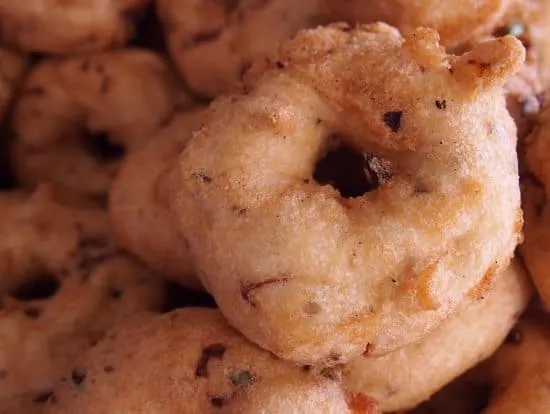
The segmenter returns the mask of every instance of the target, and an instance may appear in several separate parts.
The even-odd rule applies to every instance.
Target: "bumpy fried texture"
[[[427,399],[449,382],[491,355],[501,344],[529,302],[533,291],[527,276],[519,263],[515,260],[509,269],[498,275],[493,289],[483,298],[476,302],[468,298],[464,304],[464,308],[448,319],[421,341],[380,357],[369,357],[368,353],[350,362],[344,369],[344,386],[348,389],[368,394],[378,400],[382,411],[387,412],[410,409]]]
[[[171,184],[171,206],[189,243],[198,274],[230,323],[259,345],[284,358],[304,364],[339,364],[368,350],[378,356],[419,339],[455,310],[466,294],[481,295],[495,274],[507,267],[520,235],[522,220],[517,168],[515,126],[505,107],[501,86],[521,65],[525,50],[517,39],[506,37],[484,44],[460,57],[447,55],[438,44],[435,32],[422,28],[403,39],[397,30],[383,24],[354,28],[342,25],[303,31],[296,38],[283,44],[276,54],[252,67],[247,80],[248,94],[216,100],[212,107],[213,115],[182,153],[178,169]],[[392,177],[379,167],[380,177],[387,181],[375,191],[344,198],[334,186],[320,184],[313,178],[316,162],[325,155],[334,135],[372,161],[369,150],[391,163]]]
[[[548,316],[544,314],[532,313],[522,320],[511,333],[509,339],[493,357],[489,362],[495,388],[493,398],[484,414],[502,414],[506,413],[523,414],[540,414],[547,413],[550,406],[550,393],[548,393],[548,384],[550,380],[550,361],[548,357],[548,350],[550,346],[550,326],[548,320]]]
[[[5,48],[0,48],[0,120],[3,119],[6,110],[11,100],[23,77],[26,67],[26,59],[21,55]]]
[[[176,104],[183,98],[167,65],[159,56],[145,50],[128,49],[72,58],[45,60],[35,67],[26,82],[22,95],[15,108],[13,126],[17,137],[13,146],[14,167],[17,178],[25,185],[31,187],[42,181],[52,182],[64,193],[75,198],[89,198],[105,196],[114,175],[124,154],[139,149],[170,114]]]
[[[213,2],[198,0],[157,0],[157,10],[165,31],[171,55],[184,79],[191,89],[204,96],[212,97],[234,89],[242,74],[252,61],[265,56],[282,41],[292,36],[299,30],[303,28],[313,27],[328,20],[320,12],[319,0],[240,0],[225,0]]]
[[[168,206],[168,175],[176,161],[179,153],[183,150],[192,136],[193,131],[201,126],[205,114],[202,110],[189,112],[177,113],[169,124],[162,129],[144,149],[128,156],[123,163],[110,191],[109,208],[114,233],[122,244],[131,252],[140,258],[151,268],[171,280],[192,288],[202,288],[193,270],[186,241],[179,231]]]
[[[532,175],[523,179],[522,188],[523,207],[525,216],[524,237],[524,242],[520,247],[520,251],[541,298],[546,307],[550,307],[550,207],[548,200],[550,188],[550,107],[547,105],[539,115],[536,126],[532,134],[525,139],[525,157],[526,167]]]
[[[0,249],[2,290],[0,298],[0,407],[5,403],[27,405],[44,403],[54,384],[71,365],[74,359],[100,339],[107,329],[138,312],[159,310],[162,304],[163,286],[160,280],[118,248],[107,231],[108,217],[103,211],[78,211],[56,203],[45,189],[40,189],[33,197],[11,201],[9,214],[1,219],[10,220],[1,226],[3,244]]]
[[[15,0],[0,0],[0,33],[4,41],[15,45],[27,52],[39,52],[57,54],[78,54],[88,52],[94,52],[123,45],[133,34],[133,26],[131,20],[131,15],[138,10],[143,8],[152,0],[102,0],[98,1],[82,0],[27,0],[23,1]]]
[[[427,27],[432,28],[439,32],[443,45],[450,47],[460,45],[479,35],[488,33],[499,24],[507,12],[518,3],[518,0],[458,0],[454,2],[435,0],[324,0],[334,19],[357,23],[367,23],[379,21],[383,21],[397,27],[404,33],[409,32],[419,27]]]
[[[196,308],[186,308],[162,316],[133,321],[123,328],[113,331],[73,367],[79,380],[59,382],[54,391],[55,398],[50,401],[45,411],[50,414],[75,413],[144,413],[151,414],[240,413],[281,413],[378,413],[373,399],[357,394],[352,397],[343,393],[338,382],[321,376],[316,376],[292,365],[288,365],[255,346],[227,325],[219,311]]]

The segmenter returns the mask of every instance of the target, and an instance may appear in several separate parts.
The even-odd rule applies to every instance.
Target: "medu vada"
[[[524,141],[525,162],[528,173],[522,181],[522,188],[523,208],[525,217],[524,234],[524,241],[519,250],[541,298],[546,307],[550,309],[550,206],[548,199],[550,192],[550,105],[546,105],[539,114],[536,125],[533,131]]]
[[[521,234],[522,223],[516,150],[516,128],[506,108],[501,86],[516,72],[524,60],[524,47],[511,35],[483,44],[461,56],[446,55],[432,29],[420,29],[403,38],[397,30],[383,23],[352,28],[343,24],[302,31],[270,56],[255,63],[245,78],[246,93],[217,99],[211,106],[212,115],[183,151],[170,183],[171,207],[190,246],[192,260],[205,288],[213,295],[226,319],[249,339],[278,356],[302,364],[338,365],[366,352],[379,356],[422,338],[456,309],[463,298],[474,289],[482,291],[497,273],[507,268]],[[317,166],[338,150],[334,143],[354,154],[363,178],[344,192],[330,174],[316,174]]]
[[[483,414],[502,414],[506,413],[523,414],[546,414],[550,405],[550,394],[548,390],[548,384],[550,380],[550,361],[548,357],[548,349],[550,345],[550,326],[547,315],[533,310],[522,319],[510,334],[508,339],[489,361],[489,367],[493,384],[493,392],[488,406]]]
[[[192,136],[194,129],[200,127],[204,117],[204,110],[195,110],[176,113],[172,120],[156,134],[154,138],[141,150],[129,155],[123,162],[110,190],[109,197],[109,211],[114,233],[127,250],[134,254],[155,271],[173,281],[192,288],[198,289],[202,287],[192,267],[186,240],[179,232],[168,205],[168,176],[180,153]]]
[[[186,83],[195,93],[205,97],[213,97],[235,89],[242,74],[252,61],[265,56],[282,41],[292,36],[299,30],[328,22],[327,18],[321,11],[319,0],[243,0],[239,1],[229,0],[210,2],[199,0],[182,1],[178,0],[157,0],[157,12],[163,26],[170,54]]]
[[[380,357],[369,357],[368,353],[353,360],[343,368],[343,384],[346,389],[360,392],[370,395],[378,401],[383,412],[392,412],[411,409],[426,400],[451,381],[493,354],[506,337],[531,299],[533,290],[528,277],[519,262],[515,260],[507,270],[497,276],[492,290],[481,299],[466,298],[463,304],[464,308],[451,316],[436,329],[422,340]]]
[[[117,246],[108,230],[108,216],[103,210],[74,209],[58,203],[46,188],[42,187],[32,196],[11,200],[9,208],[3,208],[3,213],[9,212],[8,216],[2,216],[2,245],[0,251],[2,289],[0,295],[0,407],[5,403],[43,404],[51,393],[53,385],[71,365],[77,356],[88,349],[102,337],[106,330],[136,313],[161,310],[164,289],[162,281]]]
[[[67,374],[68,381],[59,382],[53,392],[54,397],[47,403],[45,414],[79,413],[144,412],[151,414],[237,413],[242,414],[262,413],[277,414],[298,413],[370,414],[379,413],[375,401],[361,394],[345,394],[337,381],[326,376],[317,376],[296,366],[287,364],[255,346],[227,325],[219,311],[201,308],[186,308],[162,315],[135,319],[120,328],[110,331],[107,336],[77,362]]]
[[[22,184],[32,188],[38,183],[46,181],[55,184],[63,195],[79,199],[93,199],[105,197],[112,180],[124,155],[140,148],[170,115],[175,106],[186,103],[189,97],[179,90],[179,84],[162,58],[152,52],[136,49],[124,49],[113,51],[63,59],[48,59],[41,62],[33,69],[25,83],[21,96],[14,109],[13,124],[15,135],[12,152],[15,176]]]
[[[73,55],[99,51],[124,45],[133,35],[132,15],[137,11],[146,7],[152,0],[104,0],[100,1],[80,0],[67,0],[63,1],[55,0],[0,0],[0,34],[4,42],[14,45],[26,52],[36,52],[63,55]]]

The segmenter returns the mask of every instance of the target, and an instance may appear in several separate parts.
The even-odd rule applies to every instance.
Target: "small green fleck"
[[[253,376],[249,371],[243,370],[236,370],[231,373],[231,379],[233,386],[244,387],[242,388],[247,387],[251,385],[254,381],[254,377]]]

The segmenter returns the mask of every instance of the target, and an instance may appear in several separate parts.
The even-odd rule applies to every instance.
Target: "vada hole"
[[[84,139],[84,143],[87,151],[95,158],[100,161],[113,161],[121,159],[125,155],[125,150],[123,146],[118,144],[112,143],[109,139],[108,134],[102,133],[93,134],[87,133]]]
[[[40,274],[25,281],[17,286],[11,291],[10,296],[19,301],[28,301],[48,299],[54,296],[60,288],[60,281],[54,276],[50,274]]]
[[[332,149],[317,163],[313,176],[316,182],[322,185],[331,185],[345,198],[352,198],[359,197],[368,192],[374,190],[388,181],[391,177],[392,172],[390,163],[371,152],[365,152],[361,153],[348,146],[341,143],[336,148]]]

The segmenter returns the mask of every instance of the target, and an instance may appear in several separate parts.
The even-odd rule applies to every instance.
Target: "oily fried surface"
[[[292,36],[300,29],[312,27],[327,21],[327,17],[322,13],[318,0],[224,0],[215,2],[198,0],[157,0],[158,14],[163,25],[171,56],[189,87],[202,96],[213,97],[234,89],[242,74],[254,60],[264,57],[282,41]]]
[[[2,291],[0,297],[0,371],[3,375],[0,390],[0,407],[11,404],[32,406],[31,402],[44,403],[54,384],[71,365],[73,360],[100,339],[106,330],[135,313],[151,310],[161,310],[163,295],[163,286],[160,280],[114,245],[107,226],[109,220],[103,211],[81,210],[73,209],[57,203],[46,190],[41,189],[31,197],[14,197],[7,203],[3,203],[3,244],[0,248]]]
[[[165,62],[157,55],[149,51],[134,49],[126,49],[63,59],[47,59],[35,66],[26,81],[22,94],[14,110],[13,127],[16,137],[13,146],[13,163],[16,177],[23,184],[31,188],[41,181],[53,182],[67,198],[94,198],[105,197],[113,177],[124,155],[140,148],[169,115],[179,100],[185,99]]]
[[[425,0],[351,0],[345,1],[335,0],[324,0],[333,19],[361,23],[367,23],[382,21],[395,26],[405,33],[420,27],[429,27],[438,31],[445,46],[451,47],[459,45],[475,37],[489,32],[498,25],[507,12],[518,4],[518,0],[455,0],[451,1]]]
[[[112,47],[122,46],[133,35],[133,27],[130,17],[136,11],[145,7],[151,0],[101,0],[97,1],[85,0],[0,0],[0,31],[3,41],[13,44],[27,52],[38,52],[58,54],[76,54],[99,51]]]
[[[513,261],[510,268],[497,276],[493,289],[480,300],[466,299],[462,309],[450,317],[431,333],[420,341],[380,357],[371,357],[367,354],[351,361],[344,369],[344,386],[351,390],[360,391],[371,396],[379,401],[381,410],[388,412],[410,409],[429,398],[448,383],[491,355],[501,344],[529,302],[533,291],[527,276],[519,262]]]
[[[152,269],[174,281],[193,288],[200,288],[200,283],[193,270],[185,238],[180,233],[169,209],[168,201],[168,176],[179,154],[191,138],[194,130],[200,127],[204,116],[204,109],[188,112],[177,112],[169,124],[162,128],[148,144],[141,150],[129,155],[124,161],[111,187],[109,200],[109,210],[114,232],[121,243],[131,252],[148,264]]]
[[[478,295],[497,272],[506,268],[520,236],[522,222],[517,169],[515,126],[507,111],[500,87],[521,65],[525,54],[520,42],[510,36],[482,44],[460,57],[445,55],[432,30],[420,29],[403,39],[395,29],[383,24],[353,28],[343,24],[305,31],[251,68],[245,80],[246,94],[219,99],[211,107],[212,116],[182,153],[172,186],[172,208],[189,243],[200,279],[215,298],[228,321],[254,342],[280,356],[304,364],[336,364],[362,354],[368,346],[376,356],[413,342],[435,328],[473,289]],[[372,151],[391,163],[392,177],[377,189],[356,197],[343,197],[332,185],[320,185],[313,177],[316,163],[328,150],[330,139],[335,135],[357,151]]]
[[[499,414],[503,413],[532,414],[546,413],[550,404],[550,396],[547,385],[550,380],[550,364],[548,358],[548,349],[550,345],[550,328],[547,315],[533,311],[519,322],[510,336],[510,340],[505,343],[489,361],[491,375],[495,390],[485,414]]]
[[[358,405],[358,396],[354,400],[343,394],[337,381],[310,373],[297,367],[285,363],[253,345],[228,326],[218,311],[195,308],[188,308],[159,316],[137,320],[120,329],[112,331],[86,356],[73,366],[72,373],[68,372],[68,381],[60,381],[54,391],[55,398],[49,400],[45,413],[67,413],[127,412],[155,414],[218,413],[329,413],[377,413],[376,407],[354,411],[353,404]],[[74,372],[79,374],[76,382]]]

